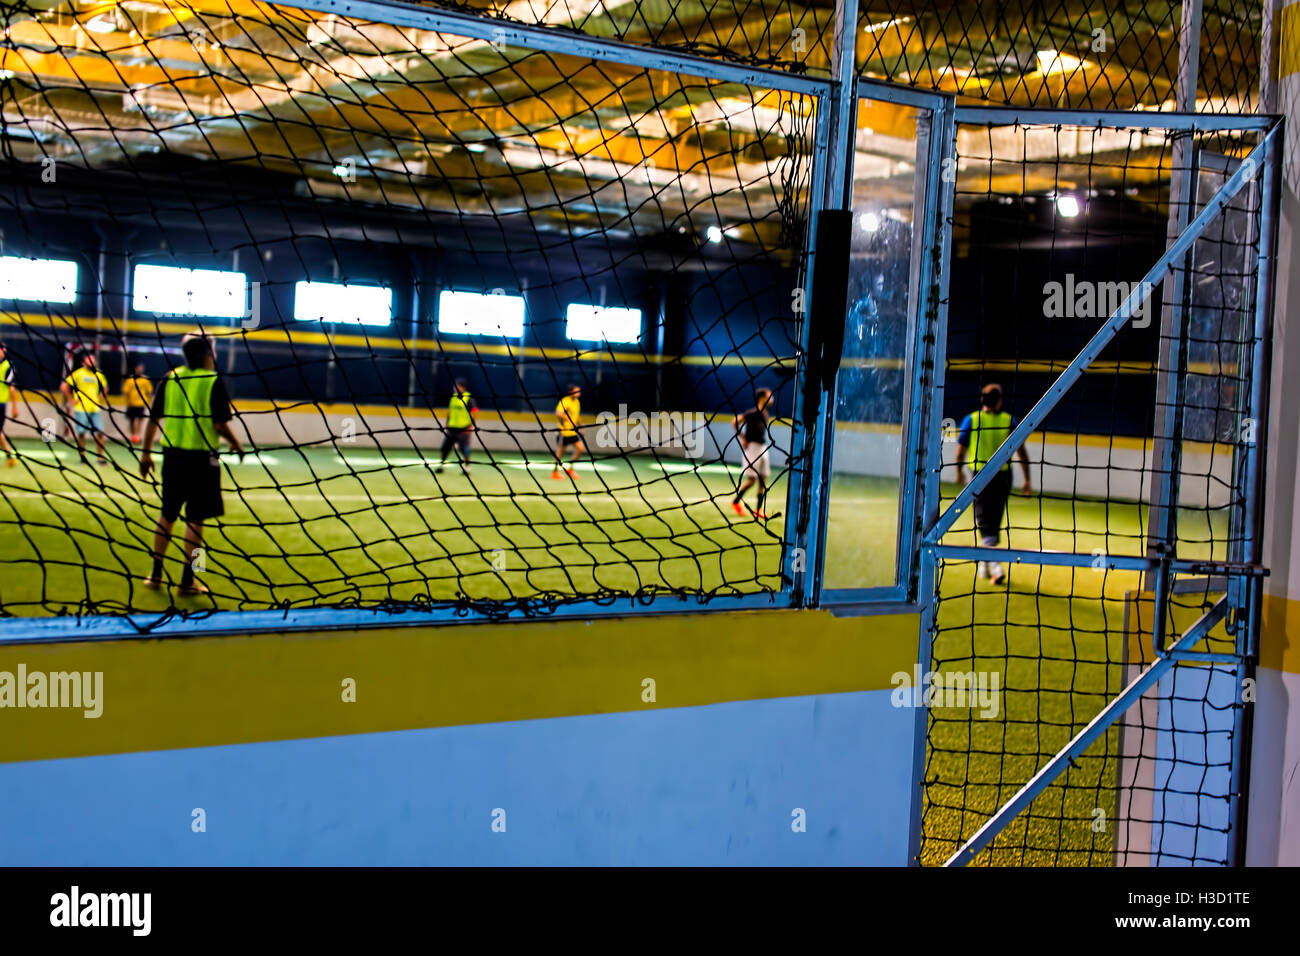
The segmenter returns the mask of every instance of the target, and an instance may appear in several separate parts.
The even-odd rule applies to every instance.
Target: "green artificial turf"
[[[140,587],[158,508],[157,485],[138,477],[134,450],[117,446],[107,467],[79,464],[70,449],[20,442],[20,465],[0,470],[0,606],[11,615],[46,615],[90,610],[243,609],[342,603],[587,594],[660,588],[723,594],[777,588],[786,484],[778,478],[769,501],[770,521],[738,517],[731,510],[736,468],[643,458],[581,462],[578,481],[552,480],[548,456],[482,455],[468,477],[453,466],[436,475],[430,452],[275,448],[226,463],[226,515],[207,529],[202,579],[214,592],[209,598],[180,598]],[[932,711],[923,856],[926,863],[940,863],[1116,693],[1124,681],[1124,595],[1140,586],[1135,573],[1022,565],[1011,568],[1006,587],[976,580],[973,564],[954,561],[943,566],[933,654],[936,669],[996,673],[1002,689],[997,717],[972,720],[971,711]],[[1112,851],[1116,739],[1114,731],[1003,834],[981,861],[1020,864],[1106,864]],[[862,587],[892,583],[896,551],[897,483],[873,478],[836,476],[830,495],[825,587]],[[1105,554],[1142,553],[1144,508],[1136,504],[1018,495],[1010,504],[1012,547]],[[1181,555],[1206,557],[1223,533],[1222,515],[1180,515]],[[971,515],[965,514],[947,540],[971,543]],[[178,581],[182,555],[174,544],[168,575]],[[1107,827],[1094,828],[1098,807],[1106,814]]]

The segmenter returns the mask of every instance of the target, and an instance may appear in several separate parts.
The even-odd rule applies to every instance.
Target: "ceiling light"
[[[1078,216],[1080,212],[1080,206],[1078,200],[1074,196],[1068,195],[1057,196],[1056,203],[1057,211],[1060,216],[1067,218],[1073,218]]]
[[[116,19],[110,14],[105,13],[92,18],[83,25],[85,29],[98,34],[106,34],[116,32],[119,28]]]
[[[1036,51],[1039,73],[1044,76],[1064,73],[1068,71],[1072,72],[1080,67],[1083,61],[1079,58],[1053,49]]]

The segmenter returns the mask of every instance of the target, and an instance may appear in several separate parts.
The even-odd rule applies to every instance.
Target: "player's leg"
[[[751,457],[750,450],[746,442],[741,441],[742,465],[741,479],[736,493],[733,499],[732,506],[736,514],[743,516],[746,512],[741,503],[744,496],[751,487],[757,483],[759,477],[755,468],[755,463]]]
[[[759,490],[755,518],[766,519],[765,503],[768,490],[768,481],[770,477],[770,460],[767,448],[763,448],[755,463],[754,471],[758,479],[757,483]]]
[[[203,522],[187,520],[184,541],[185,561],[179,586],[179,593],[183,595],[197,595],[209,593],[209,589],[195,578],[196,564],[200,562],[203,534]]]
[[[102,426],[103,422],[102,413],[96,412],[92,414],[92,423],[93,431],[98,453],[98,464],[102,465],[107,464],[107,459],[105,449],[105,438]]]
[[[987,497],[982,513],[981,536],[985,547],[997,547],[1000,543],[1000,530],[1011,485],[1011,471],[1003,469],[999,471],[986,489]],[[1006,580],[1006,575],[1002,565],[996,561],[989,561],[988,566],[989,575],[995,584],[1003,584]]]
[[[472,434],[470,429],[464,429],[461,433],[457,442],[461,466],[464,472],[468,473],[471,465],[471,442]]]
[[[175,518],[168,519],[166,515],[166,505],[163,512],[160,516],[155,528],[151,572],[141,581],[145,587],[154,590],[160,588],[164,580],[164,560],[171,541],[171,536]]]
[[[6,457],[6,465],[14,467],[17,463],[13,449],[5,435],[4,430],[7,420],[7,405],[0,403],[0,450],[3,450]]]
[[[186,518],[185,563],[178,593],[188,596],[208,594],[210,590],[194,577],[197,570],[205,570],[202,549],[204,522],[224,514],[221,486],[221,470],[218,458],[199,455],[187,461],[186,466],[191,474],[186,486],[185,514]]]
[[[454,433],[450,430],[446,430],[441,445],[439,462],[436,468],[436,472],[441,472],[445,466],[445,463],[449,453],[454,444],[455,440]]]
[[[565,436],[561,435],[557,440],[554,454],[555,462],[551,478],[558,480],[560,477],[560,470],[563,464],[563,459],[562,455],[565,444]]]
[[[581,438],[577,438],[572,445],[573,451],[570,461],[570,466],[566,469],[568,476],[572,479],[577,479],[576,468],[577,461],[580,455],[585,453],[585,446]]]
[[[155,529],[151,571],[143,581],[144,587],[157,590],[165,581],[164,563],[171,541],[174,524],[179,516],[185,501],[187,476],[180,470],[172,452],[164,451],[160,471],[161,512]]]
[[[972,507],[974,519],[976,537],[980,546],[987,547],[991,545],[984,533],[987,523],[986,512],[989,500],[987,487],[975,495]],[[982,578],[988,577],[988,561],[979,561],[977,567],[977,577]]]
[[[741,481],[732,503],[733,510],[739,515],[745,515],[745,510],[741,502],[748,490],[756,484],[760,477],[755,467],[756,463],[752,460],[749,447],[743,440],[741,446],[743,466],[741,476]]]
[[[72,432],[81,463],[86,463],[85,448],[85,434],[83,422],[83,413],[79,410],[73,410],[71,414],[72,422]]]

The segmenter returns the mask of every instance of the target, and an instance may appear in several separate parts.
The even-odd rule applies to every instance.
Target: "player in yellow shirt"
[[[578,456],[586,451],[582,440],[580,419],[581,415],[580,397],[581,389],[576,385],[570,385],[557,406],[555,413],[559,424],[560,432],[555,452],[555,464],[552,475],[552,479],[561,479],[560,470],[563,464],[563,451],[567,448],[573,449],[570,467],[564,469],[570,478],[576,480],[577,476],[573,466]]]
[[[0,342],[0,448],[5,452],[5,465],[10,466],[16,466],[17,462],[12,448],[4,434],[4,428],[8,411],[14,379],[11,363],[7,356],[7,352],[4,344]]]
[[[81,462],[88,463],[85,452],[86,435],[93,432],[98,450],[98,462],[101,466],[107,464],[104,443],[102,410],[107,407],[108,384],[105,376],[97,370],[93,353],[84,350],[81,354],[80,366],[72,372],[61,385],[61,390],[67,401],[68,410],[72,419]]]
[[[126,411],[132,443],[139,444],[141,429],[147,410],[152,403],[154,388],[152,383],[146,375],[144,363],[136,363],[133,374],[123,381],[122,392],[126,400]]]

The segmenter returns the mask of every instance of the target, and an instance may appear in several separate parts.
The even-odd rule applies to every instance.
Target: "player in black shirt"
[[[763,387],[755,391],[755,407],[737,416],[734,421],[734,426],[741,444],[743,462],[742,481],[733,501],[733,509],[739,515],[745,515],[745,507],[741,504],[743,496],[756,482],[759,488],[755,518],[767,519],[764,509],[770,466],[768,452],[769,442],[769,417],[767,409],[771,401],[771,391]]]

